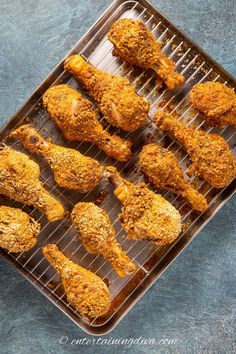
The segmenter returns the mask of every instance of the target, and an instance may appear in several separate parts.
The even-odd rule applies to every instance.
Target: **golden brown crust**
[[[65,257],[63,253],[59,251],[57,246],[53,244],[48,244],[43,249],[43,253],[46,258],[60,275],[67,299],[76,309],[78,309],[82,316],[90,318],[94,318],[105,315],[108,312],[110,305],[109,291],[106,285],[100,277],[88,270],[74,263]]]
[[[78,231],[80,240],[87,251],[93,254],[99,254],[110,262],[119,276],[123,277],[131,273],[136,270],[135,264],[131,262],[130,258],[126,254],[116,240],[115,232],[108,216],[104,210],[92,203],[81,202],[76,205],[73,210],[71,216],[72,216],[72,220]]]
[[[122,178],[114,167],[110,166],[105,168],[105,173],[106,177],[110,178],[117,187],[114,192],[117,197],[123,204],[123,208],[120,216],[121,218],[122,224],[128,234],[128,238],[138,240],[147,239],[163,245],[173,242],[178,236],[181,231],[181,218],[179,212],[166,200],[160,195],[156,194],[147,188],[145,184],[135,185]]]
[[[111,136],[108,132],[104,130],[92,108],[91,102],[81,97],[81,96],[78,92],[67,85],[57,85],[59,86],[54,86],[48,89],[43,96],[43,103],[48,112],[59,128],[66,139],[72,141],[87,141],[95,144],[108,155],[122,162],[127,161],[131,156],[131,141],[123,139],[117,136]]]
[[[204,114],[206,121],[210,126],[223,127],[228,124],[230,124],[236,127],[236,95],[234,91],[230,88],[223,84],[218,82],[207,82],[194,85],[190,95],[191,102],[194,108],[200,112]]]
[[[11,136],[19,139],[26,148],[30,151],[44,156],[52,169],[57,184],[62,187],[83,192],[87,192],[95,188],[99,184],[100,178],[100,167],[98,162],[90,157],[86,157],[76,150],[56,145],[48,141],[45,141],[37,131],[29,125],[24,125],[11,133]]]
[[[117,76],[111,76],[109,84],[101,99],[99,107],[107,120],[112,125],[127,131],[133,132],[143,126],[147,121],[147,117],[149,109],[149,105],[148,101],[144,98],[136,94],[134,87],[130,84],[128,80]]]
[[[20,152],[7,148],[0,150],[0,194],[4,195],[17,201],[33,206],[41,212],[46,215],[49,221],[54,221],[60,219],[64,216],[64,207],[46,191],[39,179],[40,170],[38,164],[32,160],[26,155]]]
[[[79,55],[73,55],[66,60],[64,67],[68,71],[78,79],[81,80],[84,86],[89,93],[96,101],[101,111],[108,122],[114,126],[132,132],[143,126],[146,122],[149,109],[149,104],[146,99],[136,94],[134,87],[130,84],[128,80],[117,75],[111,75],[101,71],[90,65]]]
[[[132,65],[138,66],[147,69],[152,67],[165,83],[170,90],[174,89],[184,82],[184,77],[178,73],[174,71],[175,63],[161,52],[161,43],[157,41],[151,32],[147,28],[143,22],[126,18],[124,19],[120,19],[113,23],[108,33],[108,38],[114,45],[113,55],[120,57]]]
[[[146,144],[143,148],[139,155],[139,164],[143,173],[148,176],[149,180],[153,184],[158,188],[164,188],[169,190],[177,194],[180,194],[186,198],[189,202],[193,208],[201,212],[206,210],[208,206],[206,200],[202,194],[192,188],[187,182],[184,178],[183,174],[177,160],[172,152],[164,148],[157,144]]]
[[[37,242],[37,236],[40,231],[40,224],[23,211],[19,209],[4,206],[0,206],[0,247],[6,249],[10,252],[16,253],[24,251],[27,251],[33,247],[34,247]]]
[[[139,66],[145,68],[150,68],[158,61],[159,57],[159,53],[161,50],[161,43],[155,40],[155,38],[151,32],[147,30],[147,28],[143,22],[130,19],[126,18],[124,19],[120,19],[114,22],[111,27],[108,33],[108,39],[114,44],[115,48],[113,52],[114,56],[119,56],[124,59],[131,64]]]
[[[158,195],[147,189],[145,185],[141,184],[133,187],[129,194],[121,214],[122,224],[126,230],[130,239],[149,239],[159,244],[167,244],[173,242],[179,234],[181,230],[181,223],[180,216],[177,210],[160,195]]]
[[[227,186],[236,175],[236,160],[227,143],[220,135],[207,133],[202,130],[196,130],[192,127],[187,127],[182,123],[178,121],[168,113],[163,111],[157,112],[153,121],[160,129],[169,134],[175,139],[181,143],[188,153],[192,162],[192,164],[188,171],[189,176],[190,175],[194,174],[201,177],[214,187],[221,188]]]
[[[78,231],[80,239],[85,249],[89,252],[95,254],[99,254],[109,261],[111,263],[118,275],[122,277],[135,271],[137,267],[134,265],[116,240],[115,230],[114,230],[109,218],[105,211],[92,203],[78,203],[74,208],[71,215],[72,216],[72,220]]]

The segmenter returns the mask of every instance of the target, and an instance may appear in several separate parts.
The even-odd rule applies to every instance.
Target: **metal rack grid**
[[[131,138],[134,143],[134,151],[132,159],[124,165],[113,161],[93,145],[85,143],[69,143],[65,141],[60,133],[41,106],[42,91],[37,99],[26,113],[18,115],[18,126],[27,121],[32,122],[44,137],[52,137],[53,142],[78,149],[83,153],[96,159],[101,163],[107,165],[112,164],[118,167],[132,182],[137,183],[143,181],[143,177],[136,166],[137,156],[143,144],[153,140],[157,141],[172,150],[178,159],[185,173],[189,163],[187,154],[183,151],[182,147],[158,131],[152,123],[152,116],[156,109],[168,108],[172,113],[178,113],[179,119],[183,119],[187,125],[194,124],[196,129],[203,128],[209,132],[217,130],[208,128],[202,118],[192,110],[188,100],[189,92],[193,84],[208,80],[224,82],[230,84],[219,70],[192,45],[187,42],[173,27],[167,20],[148,9],[138,1],[122,2],[98,29],[95,36],[91,37],[79,52],[92,64],[102,70],[115,74],[126,76],[135,87],[138,93],[145,96],[150,101],[151,105],[149,120],[146,126],[137,133],[125,133],[116,129],[115,133],[125,138]],[[112,187],[103,181],[97,189],[84,195],[63,190],[57,186],[47,165],[42,159],[36,158],[41,167],[41,177],[46,188],[62,201],[66,208],[71,210],[78,201],[93,201],[101,191],[106,190],[107,195],[100,206],[108,211],[119,240],[122,246],[137,265],[137,271],[133,274],[122,279],[117,276],[111,267],[102,257],[89,255],[82,247],[69,220],[65,220],[54,223],[48,223],[45,217],[33,209],[25,205],[20,207],[41,223],[42,227],[38,244],[29,252],[16,255],[7,254],[11,258],[33,278],[37,284],[48,290],[47,295],[68,314],[73,313],[73,319],[85,330],[96,332],[96,328],[103,328],[112,320],[117,322],[127,310],[125,304],[150,276],[153,270],[188,232],[197,223],[202,219],[202,223],[211,216],[210,212],[208,216],[197,214],[191,209],[183,199],[168,192],[157,190],[179,210],[182,216],[182,221],[187,225],[180,237],[173,245],[155,247],[146,241],[129,241],[121,237],[123,232],[118,216],[120,207],[112,192]],[[147,72],[134,68],[112,56],[112,44],[106,39],[106,34],[112,22],[121,17],[130,17],[144,21],[156,38],[164,42],[163,51],[176,62],[178,71],[186,77],[185,85],[175,92],[169,92],[161,87],[153,72]],[[80,315],[67,301],[58,277],[44,258],[41,251],[41,246],[50,242],[56,243],[63,252],[74,261],[95,272],[108,283],[111,294],[112,305],[110,311],[106,317],[89,321],[84,319]],[[211,188],[207,183],[192,177],[192,183],[208,198],[210,210],[222,196],[224,191]],[[66,83],[76,89],[81,90],[79,83],[62,70],[60,74],[50,84]],[[11,130],[13,126],[3,130],[4,138],[1,143],[30,155],[19,142],[8,139],[7,130]],[[230,128],[226,128],[220,131],[233,148],[235,131]],[[19,206],[19,203],[10,201],[10,206]],[[115,131],[112,127],[106,125],[106,130]],[[101,121],[106,124],[102,116]]]

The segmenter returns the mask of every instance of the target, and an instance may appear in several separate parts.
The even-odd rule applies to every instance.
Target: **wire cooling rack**
[[[61,134],[42,106],[42,95],[48,87],[55,84],[66,83],[86,95],[78,82],[63,70],[63,62],[58,65],[17,113],[13,116],[2,130],[0,136],[1,144],[26,153],[38,162],[41,168],[41,178],[46,189],[63,203],[69,212],[78,201],[94,201],[107,211],[116,231],[118,240],[138,268],[135,273],[124,278],[118,277],[108,262],[101,257],[88,254],[80,243],[75,229],[69,219],[51,223],[36,210],[28,206],[1,198],[0,202],[22,209],[36,219],[42,226],[37,245],[30,251],[15,255],[1,249],[1,255],[74,321],[87,332],[99,335],[110,331],[120,320],[181,251],[230,197],[235,190],[235,180],[223,190],[217,190],[198,178],[192,178],[191,183],[208,199],[209,209],[205,214],[197,214],[181,197],[162,190],[156,190],[175,206],[181,214],[184,227],[182,234],[173,244],[165,246],[156,246],[146,241],[127,241],[119,219],[120,205],[113,193],[113,187],[104,180],[95,190],[84,195],[73,191],[64,190],[56,185],[49,167],[43,159],[29,153],[20,143],[8,137],[10,131],[20,125],[29,122],[34,125],[45,138],[51,138],[54,143],[74,148],[88,156],[95,158],[103,165],[115,165],[123,175],[134,183],[145,181],[137,166],[137,156],[144,143],[155,141],[171,149],[178,159],[184,173],[189,165],[189,159],[182,147],[156,129],[152,122],[153,115],[156,110],[166,108],[187,124],[212,132],[217,132],[224,136],[233,150],[236,130],[228,127],[220,131],[207,127],[201,116],[192,109],[189,100],[189,92],[194,84],[206,81],[217,81],[226,83],[233,88],[236,87],[234,79],[151,5],[146,0],[132,1],[116,0],[106,11],[91,29],[85,34],[68,55],[79,52],[94,66],[107,72],[127,77],[134,86],[139,94],[145,96],[149,101],[151,106],[148,122],[144,128],[134,133],[127,133],[111,128],[101,116],[101,121],[109,132],[118,134],[133,141],[133,157],[125,164],[115,162],[96,147],[87,143],[69,143],[63,139]],[[113,45],[107,40],[107,32],[114,21],[125,16],[143,21],[158,40],[163,41],[163,51],[176,62],[177,69],[186,79],[184,86],[173,92],[167,91],[152,71],[145,71],[131,66],[112,56]],[[105,317],[88,320],[81,317],[77,310],[67,302],[59,277],[45,259],[41,249],[46,243],[56,243],[66,256],[102,277],[109,287],[112,303],[110,311]]]

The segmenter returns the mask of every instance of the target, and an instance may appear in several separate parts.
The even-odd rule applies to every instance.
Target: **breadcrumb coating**
[[[4,206],[0,206],[0,247],[6,249],[10,252],[16,253],[26,251],[34,247],[37,242],[37,237],[40,231],[40,224],[27,214],[21,210],[15,208]]]
[[[70,260],[61,252],[55,244],[48,244],[43,249],[43,254],[50,263],[59,274],[67,297],[68,302],[72,304],[80,313],[80,314],[86,318],[95,318],[104,315],[108,312],[110,305],[110,300],[109,291],[104,281],[98,276],[92,272],[74,263]]]
[[[173,90],[184,82],[184,77],[178,73],[174,71],[175,67],[175,62],[162,53],[161,48],[162,44],[156,40],[152,33],[147,28],[143,22],[127,18],[120,19],[113,23],[108,33],[108,38],[114,45],[113,55],[117,56],[131,64],[146,69],[152,68],[165,83],[168,89]]]
[[[221,83],[217,82],[207,82],[194,85],[192,90],[190,93],[190,99],[192,104],[195,109],[204,114],[204,118],[209,126],[213,126],[221,128],[229,124],[236,127],[236,95],[234,90]]]
[[[96,145],[109,156],[119,161],[124,162],[128,160],[131,156],[131,141],[123,139],[115,135],[111,136],[102,126],[98,120],[96,113],[92,108],[91,102],[83,98],[78,92],[67,85],[58,85],[50,88],[43,94],[43,101],[44,105],[51,117],[57,125],[66,139],[70,141],[85,141]]]
[[[116,188],[114,193],[123,205],[122,211],[120,217],[123,226],[127,232],[129,239],[137,240],[141,240],[145,239],[150,240],[158,244],[163,245],[171,243],[177,238],[181,231],[181,218],[179,212],[166,200],[162,196],[155,193],[148,189],[144,183],[137,185],[133,184],[121,177],[115,167],[110,166],[105,168],[105,176],[113,182]]]
[[[202,130],[197,130],[192,127],[186,127],[183,123],[178,121],[168,113],[164,111],[158,111],[153,121],[160,129],[169,134],[176,140],[182,144],[182,145],[188,153],[192,164],[187,172],[189,176],[194,174],[200,176],[208,182],[211,186],[218,188],[223,188],[229,184],[236,175],[236,160],[227,143],[224,138],[216,134],[209,134]]]
[[[42,213],[46,215],[49,221],[55,221],[64,217],[65,212],[63,207],[60,202],[53,198],[44,188],[39,179],[40,169],[37,163],[21,152],[15,151],[9,148],[0,150],[0,194],[4,195],[10,198],[34,207]]]
[[[121,129],[132,132],[143,126],[147,122],[147,118],[149,109],[149,104],[147,100],[136,93],[134,88],[127,79],[117,75],[112,75],[99,70],[89,64],[79,55],[73,55],[67,59],[64,65],[65,70],[69,71],[76,78],[80,80],[90,95],[94,98],[106,120],[112,125]]]
[[[123,277],[135,271],[136,267],[135,265],[126,254],[117,241],[114,229],[106,212],[102,209],[92,203],[81,202],[81,203],[76,204],[71,214],[73,222],[79,233],[79,237],[83,245],[88,252],[94,254],[99,254],[109,261],[119,276]]]
[[[79,191],[85,193],[95,188],[99,184],[101,171],[99,164],[97,161],[89,157],[82,155],[79,151],[72,149],[56,145],[49,141],[45,141],[37,131],[29,125],[24,125],[11,133],[10,136],[18,138],[29,151],[44,156],[53,171],[56,183],[61,187]]]
[[[208,206],[206,200],[203,195],[189,185],[187,181],[185,180],[177,159],[172,152],[168,150],[157,144],[146,144],[139,154],[139,166],[141,167],[141,171],[146,175],[147,175],[150,181],[155,187],[159,188],[163,188],[171,191],[176,194],[180,194],[187,199],[191,206],[196,210],[202,212],[206,210]]]

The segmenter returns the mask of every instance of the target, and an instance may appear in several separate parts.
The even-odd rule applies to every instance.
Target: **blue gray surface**
[[[87,353],[186,353],[234,353],[236,349],[235,327],[236,323],[236,251],[236,222],[235,218],[236,198],[232,198],[217,215],[122,321],[114,331],[103,337],[107,339],[116,338],[155,338],[157,342],[163,339],[173,340],[175,344],[139,345],[128,346],[120,345],[81,345],[71,344],[72,339],[92,338],[77,327],[61,312],[4,262],[0,263],[1,292],[0,297],[0,332],[1,338],[0,353]],[[110,0],[97,1],[79,0],[20,0],[0,0],[0,41],[1,45],[0,68],[0,125],[7,119],[32,92],[42,80],[94,22],[110,3]],[[236,0],[164,0],[151,1],[231,73],[236,76],[235,59],[236,55],[235,36]],[[68,337],[67,344],[60,344],[60,337]]]

